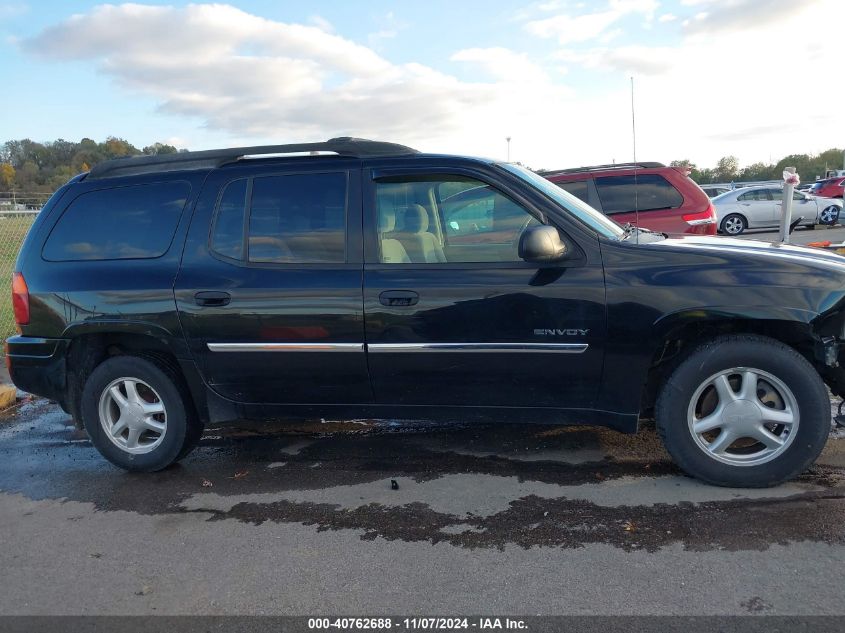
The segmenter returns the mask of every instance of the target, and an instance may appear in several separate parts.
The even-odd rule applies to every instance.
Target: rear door
[[[360,184],[360,169],[342,161],[328,164],[321,159],[299,159],[299,163],[286,168],[263,166],[226,167],[210,175],[193,218],[175,291],[182,326],[192,353],[208,385],[222,396],[239,402],[356,404],[372,401],[367,371],[363,337]]]
[[[570,259],[551,266],[525,262],[518,257],[519,236],[531,224],[552,222],[541,209],[492,176],[448,167],[429,167],[423,171],[375,170],[365,176],[365,220],[366,254],[364,289],[368,359],[376,400],[380,404],[416,405],[589,408],[593,405],[600,380],[606,327],[603,272],[597,242],[578,244],[557,227],[572,249]]]

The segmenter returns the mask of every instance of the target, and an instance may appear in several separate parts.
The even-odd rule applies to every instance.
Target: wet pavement
[[[819,463],[795,481],[767,491],[714,488],[683,476],[670,461],[650,427],[633,437],[598,429],[505,425],[432,425],[365,421],[208,430],[199,448],[182,463],[157,474],[128,475],[106,463],[57,406],[36,399],[0,421],[0,613],[34,614],[141,613],[383,614],[414,613],[613,614],[702,613],[845,614],[845,439],[831,439]]]

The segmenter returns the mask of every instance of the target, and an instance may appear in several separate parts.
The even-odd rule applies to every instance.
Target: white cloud
[[[733,3],[733,17],[721,12],[722,23],[710,22],[704,35],[703,17],[687,30],[681,43],[671,46],[592,47],[586,50],[567,48],[555,56],[569,65],[576,64],[586,69],[635,75],[638,131],[638,153],[641,158],[664,160],[691,156],[701,165],[715,164],[717,157],[733,154],[748,162],[836,145],[837,107],[829,105],[845,100],[845,86],[833,81],[822,88],[801,81],[808,68],[819,68],[839,57],[841,24],[845,24],[845,4],[838,0],[817,0],[815,12],[785,11],[753,28],[733,28],[746,3]]]
[[[678,17],[671,13],[666,13],[661,15],[658,19],[659,22],[664,23],[674,21],[678,18]]]
[[[528,32],[542,38],[556,38],[560,44],[589,41],[596,38],[621,17],[616,11],[603,11],[574,17],[567,14],[563,14],[548,18],[529,22],[524,26]]]
[[[704,11],[697,14],[694,20],[689,21],[685,26],[688,33],[707,35],[719,32],[736,31],[748,31],[751,24],[756,30],[766,26],[796,19],[800,14],[804,14],[815,5],[819,4],[824,0],[768,0],[763,8],[758,0],[723,0],[706,6]],[[823,16],[825,21],[830,18],[819,10],[818,15]]]
[[[626,75],[660,75],[674,67],[673,56],[676,50],[666,47],[626,46],[612,48],[608,47],[591,48],[585,51],[566,49],[559,51],[555,57],[560,60],[570,63],[579,63],[583,68],[610,71],[617,71]]]
[[[461,50],[452,55],[451,60],[454,61],[471,63],[479,67],[491,77],[500,80],[524,83],[540,83],[548,81],[548,76],[542,68],[528,59],[527,55],[514,52],[508,49],[499,47],[491,48],[475,48]]]
[[[309,18],[309,22],[321,30],[328,33],[334,33],[335,31],[334,26],[325,18],[319,15],[314,15]]]
[[[27,53],[52,61],[76,60],[94,64],[127,92],[153,96],[163,113],[199,118],[208,129],[223,131],[235,138],[257,142],[317,140],[343,134],[398,141],[434,150],[501,155],[499,136],[510,134],[527,142],[529,138],[546,139],[537,129],[573,102],[569,91],[550,80],[541,68],[524,56],[502,48],[464,50],[455,54],[455,63],[478,65],[485,77],[464,82],[446,73],[418,63],[395,64],[367,47],[315,26],[286,23],[264,19],[227,5],[191,5],[181,8],[131,5],[101,6],[63,21],[20,44]]]
[[[554,38],[561,44],[566,44],[589,41],[597,38],[601,35],[612,25],[624,17],[631,14],[644,14],[647,20],[651,19],[660,4],[655,0],[610,0],[603,10],[574,15],[564,4],[561,8],[567,11],[551,17],[527,22],[524,27],[530,34],[543,38]]]
[[[318,21],[303,25],[265,19],[227,5],[189,5],[183,8],[133,5],[103,6],[65,20],[20,43],[25,51],[51,61],[75,60],[94,65],[126,93],[153,97],[162,111],[200,121],[209,130],[228,135],[233,144],[319,140],[338,135],[363,136],[409,144],[421,149],[505,157],[505,136],[513,136],[513,157],[540,168],[630,159],[630,111],[629,74],[636,77],[638,156],[644,160],[692,159],[704,166],[732,153],[747,162],[836,144],[837,104],[845,100],[845,84],[830,82],[822,86],[796,81],[791,91],[783,83],[839,58],[845,1],[814,0],[818,19],[805,11],[787,11],[757,27],[753,19],[745,29],[728,28],[745,9],[744,0],[728,0],[735,13],[726,15],[722,1],[700,5],[703,24],[675,27],[682,40],[671,46],[642,43],[614,47],[613,32],[628,25],[605,19],[592,30],[594,41],[559,47],[557,27],[545,24],[549,50],[540,58],[496,45],[458,49],[442,69],[415,63],[395,63],[369,46],[352,41]],[[602,3],[601,12],[647,18],[658,9],[656,1]],[[177,131],[188,140],[206,137],[198,128]],[[721,10],[725,28],[707,19]],[[587,9],[570,5],[575,20]],[[98,102],[91,102],[91,117],[97,117]],[[559,83],[565,70],[567,85]]]
[[[408,28],[408,23],[397,18],[393,11],[389,11],[385,15],[381,16],[376,20],[379,27],[376,31],[368,34],[367,39],[370,46],[374,48],[379,48],[383,41],[396,38],[400,33]]]

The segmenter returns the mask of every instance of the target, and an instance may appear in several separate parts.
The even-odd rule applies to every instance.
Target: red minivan
[[[841,176],[820,180],[814,183],[810,190],[811,194],[821,197],[832,198],[843,198],[843,191],[845,191],[845,178]]]
[[[715,210],[709,198],[697,184],[688,177],[688,169],[669,167],[657,162],[640,162],[576,168],[543,172],[541,175],[621,224],[629,223],[648,229],[673,235],[693,234],[704,235],[717,235],[717,223]]]

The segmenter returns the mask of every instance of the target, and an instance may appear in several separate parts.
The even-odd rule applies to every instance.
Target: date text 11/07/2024
[[[528,628],[524,620],[518,619],[491,617],[468,618],[464,617],[417,617],[396,619],[383,617],[375,618],[359,617],[355,618],[308,618],[308,630],[389,630],[393,629],[408,630],[467,630],[471,629],[486,630],[524,630]]]

